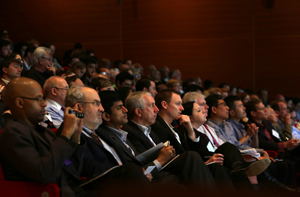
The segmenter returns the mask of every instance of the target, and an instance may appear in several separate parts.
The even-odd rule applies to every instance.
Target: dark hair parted
[[[229,108],[229,110],[234,110],[236,107],[234,103],[236,101],[241,101],[241,98],[237,96],[233,95],[227,97],[223,100],[227,103],[226,104]]]
[[[253,99],[249,99],[251,100],[249,101],[244,105],[246,108],[247,117],[251,119],[252,115],[251,117],[251,111],[257,111],[257,106],[255,106],[262,102],[262,100],[261,99],[251,98]]]
[[[177,92],[169,89],[164,89],[166,90],[162,90],[156,95],[155,99],[156,107],[157,105],[158,109],[162,109],[162,107],[161,102],[164,101],[167,103],[170,103],[172,98],[173,93],[179,95]]]
[[[117,92],[113,91],[102,91],[98,93],[101,100],[102,105],[106,113],[111,114],[112,110],[111,112],[111,107],[113,106],[115,102],[117,102],[121,100]]]
[[[139,80],[138,80],[136,84],[136,91],[143,91],[143,88],[145,88],[149,89],[150,85],[151,87],[151,82],[152,80],[148,78],[143,78]]]

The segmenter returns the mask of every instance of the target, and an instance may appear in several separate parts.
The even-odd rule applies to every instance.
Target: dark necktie
[[[63,105],[61,108],[61,109],[64,113],[65,108]]]
[[[93,138],[97,141],[103,146],[103,145],[98,135],[93,131],[91,131],[91,134],[92,138]]]

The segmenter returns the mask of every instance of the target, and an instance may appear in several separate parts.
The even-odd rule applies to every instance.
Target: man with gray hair
[[[104,186],[111,181],[122,180],[123,178],[127,179],[126,183],[121,181],[120,186],[117,181],[114,186],[115,189],[120,187],[124,188],[128,187],[132,188],[134,184],[130,185],[133,181],[142,186],[146,186],[150,183],[143,172],[141,167],[127,161],[122,150],[119,149],[111,139],[104,135],[95,131],[102,123],[102,115],[104,111],[101,102],[101,100],[96,90],[88,87],[72,86],[68,91],[65,102],[66,107],[71,107],[75,111],[79,111],[84,113],[83,122],[83,128],[80,137],[86,141],[86,146],[84,152],[84,159],[83,157],[84,164],[81,176],[87,177],[96,176],[106,172],[107,174],[99,180],[103,180],[102,185],[96,185],[100,191],[107,190]],[[109,191],[113,193],[117,191]]]
[[[50,54],[51,50],[45,47],[38,47],[38,49],[37,47],[32,55],[32,59],[33,65],[30,70],[25,73],[24,76],[35,80],[43,87],[43,86],[45,82],[50,76],[55,75],[56,70],[55,69],[52,64],[52,58]]]
[[[151,94],[147,92],[135,92],[130,94],[126,99],[125,103],[128,110],[128,114],[129,118],[128,123],[123,126],[122,129],[128,132],[128,138],[137,150],[137,151],[141,153],[151,148],[162,141],[160,139],[155,133],[151,131],[150,125],[154,124],[157,118],[157,114],[159,110],[155,104],[155,101]],[[180,167],[181,171],[179,177],[184,177],[189,178],[193,177],[193,180],[199,180],[198,187],[202,187],[205,186],[205,181],[207,185],[213,179],[220,181],[219,177],[223,177],[226,183],[224,183],[228,188],[226,189],[230,190],[232,186],[230,181],[226,182],[228,178],[224,174],[223,170],[221,166],[213,165],[214,171],[212,174],[210,169],[205,165],[200,156],[200,155],[193,151],[186,151],[181,153],[177,159],[173,161],[173,165],[166,169],[169,172],[176,174],[176,169]],[[163,156],[164,149],[162,149],[159,156]],[[166,159],[168,159],[167,155],[165,155]],[[173,146],[168,146],[173,148],[174,150]],[[197,173],[202,172],[199,174]]]
[[[59,127],[63,121],[65,104],[65,99],[69,86],[64,78],[57,76],[53,76],[49,78],[48,78],[45,83],[43,87],[44,95],[47,105],[45,109],[48,113],[45,116],[46,120],[45,121],[48,125],[48,127],[56,128],[60,128]]]

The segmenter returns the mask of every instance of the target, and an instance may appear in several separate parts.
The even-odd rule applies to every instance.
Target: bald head
[[[44,92],[44,96],[46,99],[50,99],[54,101],[63,106],[65,105],[65,99],[67,92],[67,91],[69,88],[69,86],[66,80],[63,78],[59,76],[53,76],[49,78],[48,78],[45,83],[43,87]]]
[[[30,125],[34,125],[43,120],[45,113],[45,109],[46,104],[43,100],[42,88],[36,81],[25,77],[21,77],[19,78],[15,78],[7,85],[5,90],[4,101],[7,105],[11,112],[14,117],[21,120]]]

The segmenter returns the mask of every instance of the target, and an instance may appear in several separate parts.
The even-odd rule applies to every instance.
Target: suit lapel
[[[154,146],[146,136],[143,132],[136,124],[129,120],[128,125],[132,127],[140,137],[146,144],[148,149],[153,147]],[[153,140],[156,144],[158,143]],[[150,135],[151,137],[151,133],[150,131]],[[152,136],[151,138],[153,139]]]
[[[130,158],[135,160],[135,158],[132,154],[131,152],[118,137],[119,136],[117,136],[107,127],[103,125],[100,125],[101,129],[103,129],[103,134],[109,137],[114,144],[115,147],[120,147],[125,154],[130,157]]]

